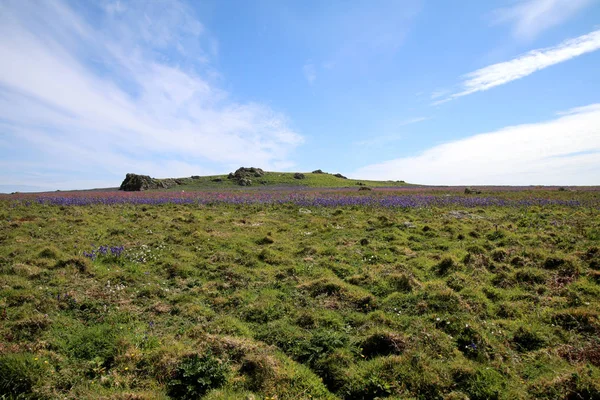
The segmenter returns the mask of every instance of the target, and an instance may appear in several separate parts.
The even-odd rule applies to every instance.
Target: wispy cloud
[[[600,49],[600,29],[573,39],[567,40],[554,47],[533,50],[509,61],[491,65],[464,75],[460,91],[433,103],[435,105],[443,103],[456,98],[483,91],[520,79],[551,66]]]
[[[550,121],[508,127],[495,132],[476,135],[468,138],[439,145],[429,149],[417,156],[401,158],[363,167],[351,175],[361,179],[402,180],[424,184],[461,185],[489,184],[506,185],[529,185],[533,184],[560,185],[599,185],[600,169],[600,103],[592,105],[573,109]]]
[[[313,63],[309,61],[309,62],[305,63],[303,67],[303,71],[305,78],[310,85],[312,85],[315,81],[317,77],[315,65]]]
[[[446,89],[443,89],[435,91],[430,96],[432,100],[438,99],[443,97],[449,94],[450,92],[450,91]]]
[[[509,23],[513,25],[513,34],[518,38],[528,40],[532,39],[544,31],[548,29],[561,24],[588,6],[592,4],[594,0],[523,0],[510,7],[501,8],[494,11],[493,20],[495,24]]]
[[[161,0],[149,3],[130,3],[123,8],[118,1],[109,4],[109,9],[98,6],[99,20],[89,20],[66,2],[32,2],[10,1],[0,3],[0,59],[7,61],[0,63],[0,122],[3,136],[11,145],[11,150],[0,150],[0,157],[10,161],[36,160],[46,166],[59,166],[64,171],[47,180],[35,181],[25,170],[17,174],[0,173],[0,184],[21,178],[18,183],[38,186],[61,182],[69,187],[67,176],[85,171],[90,179],[115,179],[115,183],[128,171],[165,177],[226,171],[238,165],[254,165],[266,168],[285,168],[290,166],[289,154],[304,139],[291,129],[285,116],[262,104],[233,101],[218,85],[218,71],[214,70],[211,61],[216,55],[217,44],[189,9],[177,0]],[[172,54],[172,48],[179,48],[177,59]]]
[[[386,144],[396,142],[402,139],[403,135],[400,133],[394,133],[396,134],[383,135],[372,137],[365,139],[353,142],[353,145],[357,146],[366,147],[380,147]],[[425,121],[431,119],[428,117],[417,117],[409,119],[403,120],[393,125],[393,130],[406,126],[414,124]]]
[[[401,121],[396,125],[400,127],[402,126],[405,126],[421,122],[425,121],[431,118],[427,117],[416,117],[414,118],[408,119]]]

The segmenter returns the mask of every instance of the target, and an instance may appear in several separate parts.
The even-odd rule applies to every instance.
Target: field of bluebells
[[[94,191],[0,195],[0,399],[406,399],[600,399],[600,188],[540,188],[484,187],[479,194],[459,188],[409,187],[366,190],[294,188],[127,193],[115,191]]]
[[[598,207],[600,203],[600,188],[587,188],[576,195],[565,190],[552,192],[535,191],[523,189],[517,191],[513,188],[491,188],[487,195],[464,195],[460,189],[407,187],[405,188],[379,188],[374,191],[358,192],[353,188],[347,188],[331,190],[315,189],[281,188],[277,190],[248,190],[177,192],[160,191],[140,192],[103,191],[97,192],[71,192],[56,194],[17,194],[4,196],[5,200],[14,204],[38,204],[63,206],[110,205],[128,204],[137,205],[184,204],[199,205],[211,205],[224,204],[237,205],[260,204],[264,205],[287,204],[309,207],[337,207],[356,206],[402,208],[454,206],[461,207],[485,207],[489,206],[516,207],[558,205],[576,207]]]

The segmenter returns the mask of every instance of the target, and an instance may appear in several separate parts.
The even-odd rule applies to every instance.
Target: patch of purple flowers
[[[104,257],[109,257],[118,258],[122,256],[124,251],[124,246],[112,246],[100,245],[97,249],[93,249],[89,252],[85,251],[83,253],[84,256],[89,258],[93,261],[97,259],[99,256]]]
[[[560,206],[578,207],[588,205],[578,200],[570,200],[535,198],[519,199],[508,199],[493,197],[480,197],[421,195],[403,195],[385,194],[373,196],[341,194],[272,193],[205,193],[183,196],[174,196],[169,193],[164,193],[160,196],[122,196],[118,195],[65,197],[55,196],[41,196],[36,199],[38,203],[48,205],[68,206],[107,205],[121,205],[125,204],[138,205],[185,204],[211,205],[218,204],[246,205],[251,204],[293,204],[303,207],[333,207],[358,206],[396,208],[410,208],[456,206],[472,208],[479,207],[499,206],[503,207]]]
[[[509,190],[494,192],[484,195],[461,195],[454,189],[446,189],[446,193],[440,190],[414,188],[409,190],[381,189],[370,191],[368,195],[360,194],[354,189],[339,189],[307,190],[285,189],[234,191],[146,192],[121,192],[113,191],[30,195],[24,195],[20,198],[11,197],[11,201],[25,206],[35,204],[62,206],[77,206],[100,205],[104,206],[181,204],[210,205],[226,204],[235,205],[268,205],[291,204],[303,207],[378,207],[393,208],[454,207],[536,207],[559,206],[600,208],[600,198],[589,195],[569,198],[564,195],[557,197],[554,192],[548,193],[533,190],[520,192]]]

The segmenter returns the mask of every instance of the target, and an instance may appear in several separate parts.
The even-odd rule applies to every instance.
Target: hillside
[[[163,190],[189,190],[231,188],[242,187],[286,187],[293,186],[318,188],[361,187],[400,187],[409,185],[403,181],[378,181],[349,179],[340,174],[334,174],[318,171],[299,173],[301,172],[284,172],[264,171],[259,168],[247,168],[243,167],[227,175],[197,176],[178,178],[157,179],[142,175],[128,174],[121,187],[127,186],[128,179],[140,179],[145,181],[135,183],[146,185],[144,190],[158,189]],[[123,190],[137,191],[137,188]]]

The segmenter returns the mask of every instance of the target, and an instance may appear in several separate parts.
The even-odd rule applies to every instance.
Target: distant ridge
[[[255,167],[242,167],[226,175],[201,176],[197,175],[179,178],[154,178],[147,175],[128,173],[122,183],[119,189],[125,191],[172,190],[190,190],[206,188],[249,187],[276,186],[327,187],[357,187],[389,187],[410,186],[403,181],[377,181],[349,179],[340,173],[331,174],[318,169],[311,172],[274,172]]]

